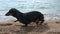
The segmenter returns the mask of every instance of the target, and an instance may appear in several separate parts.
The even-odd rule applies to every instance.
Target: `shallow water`
[[[0,17],[2,18],[6,18],[4,15],[10,10],[8,9],[15,8],[19,10],[24,13],[26,12],[30,12],[31,11],[36,10],[44,14],[46,20],[47,19],[60,19],[60,0],[0,0]]]

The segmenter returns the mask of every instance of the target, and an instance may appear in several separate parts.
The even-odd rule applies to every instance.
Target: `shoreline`
[[[44,22],[43,25],[38,25],[38,26],[33,23],[30,24],[26,27],[22,27],[24,24],[17,22],[13,22],[17,19],[13,17],[6,17],[2,18],[1,16],[0,23],[0,34],[51,34],[60,33],[60,19],[52,19],[52,18],[47,20],[47,18]]]
[[[43,25],[35,26],[37,25],[33,26],[31,26],[35,24],[30,24],[30,26],[24,27],[22,27],[22,24],[18,22],[11,21],[7,21],[3,23],[2,21],[0,24],[0,34],[49,34],[60,33],[60,20],[45,20],[44,24]]]

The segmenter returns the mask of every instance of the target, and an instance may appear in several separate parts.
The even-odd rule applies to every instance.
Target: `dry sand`
[[[38,25],[38,26],[33,24],[29,24],[28,27],[22,27],[23,24],[22,24],[18,22],[11,21],[11,22],[8,21],[4,22],[4,20],[1,24],[0,22],[0,34],[60,34],[60,20],[46,20],[43,25]]]

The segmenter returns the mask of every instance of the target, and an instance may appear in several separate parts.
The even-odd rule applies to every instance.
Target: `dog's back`
[[[44,15],[41,13],[37,11],[34,11],[30,12],[24,14],[24,19],[27,24],[29,24],[31,22],[36,22],[37,20],[42,21],[44,20]]]
[[[26,26],[32,22],[34,22],[39,23],[37,22],[42,21],[41,24],[44,22],[44,15],[41,13],[37,11],[33,11],[26,13],[22,13],[18,10],[14,8],[10,9],[8,13],[5,15],[8,16],[12,15],[12,16],[17,18],[17,20],[24,24],[26,25],[24,26]]]

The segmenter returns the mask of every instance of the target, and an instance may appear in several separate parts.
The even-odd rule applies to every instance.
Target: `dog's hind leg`
[[[38,25],[39,24],[39,20],[36,20],[36,24]]]
[[[41,26],[44,21],[43,19],[40,24]]]

